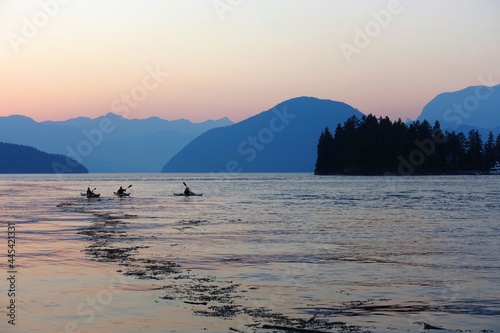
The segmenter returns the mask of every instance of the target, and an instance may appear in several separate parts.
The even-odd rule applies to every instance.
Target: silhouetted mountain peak
[[[492,87],[486,86],[472,86],[457,91],[441,93],[429,102],[423,109],[421,115],[416,119],[421,121],[426,120],[433,124],[436,120],[439,121],[443,129],[448,129],[457,130],[462,126],[469,126],[481,128],[492,129],[500,125],[499,106],[500,108],[500,84]]]
[[[215,128],[202,134],[190,143],[169,161],[161,171],[166,172],[302,172],[313,171],[314,167],[317,141],[319,134],[327,126],[334,128],[338,123],[343,122],[353,115],[362,116],[359,111],[344,103],[310,97],[296,97],[280,103],[270,109],[230,126]]]
[[[124,120],[125,118],[123,116],[114,114],[115,113],[110,112],[105,115],[106,116],[98,117],[100,118],[104,117],[109,119],[113,121],[115,121]],[[155,117],[153,117],[159,119],[161,118]]]
[[[310,96],[298,96],[286,100],[276,105],[279,106],[283,106],[287,105],[292,104],[296,105],[311,106],[310,103],[341,103],[328,99],[321,99],[316,97]],[[302,104],[300,103],[308,103],[308,105]]]
[[[36,124],[36,121],[29,117],[21,115],[9,115],[11,116],[0,117],[0,121],[4,122],[9,124],[9,126],[26,125],[31,125]]]

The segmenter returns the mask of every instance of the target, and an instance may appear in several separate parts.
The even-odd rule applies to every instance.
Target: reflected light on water
[[[306,327],[335,332],[343,329],[325,324],[340,321],[371,332],[420,331],[424,322],[455,330],[498,330],[500,265],[500,242],[498,180],[494,177],[318,177],[302,174],[278,175],[239,175],[230,179],[215,175],[134,175],[74,175],[61,180],[49,175],[5,176],[0,177],[0,216],[3,222],[16,222],[16,266],[18,270],[18,332],[110,331],[131,332],[190,332],[202,329],[212,332],[226,331],[231,327],[252,332],[265,324],[296,325],[299,318]],[[203,197],[176,197],[171,194],[184,190],[181,182],[187,182],[194,191],[204,193]],[[133,184],[130,198],[117,198],[111,193],[124,184]],[[98,200],[89,200],[80,195],[89,185],[102,195]],[[2,330],[9,328],[4,319],[0,324]]]

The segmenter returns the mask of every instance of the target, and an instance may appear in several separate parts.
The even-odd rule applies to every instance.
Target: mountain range
[[[87,167],[90,172],[190,172],[234,173],[239,172],[313,172],[319,135],[328,126],[332,132],[338,124],[353,116],[359,117],[364,116],[360,111],[344,103],[310,97],[298,97],[283,102],[270,109],[235,124],[226,118],[198,123],[193,123],[186,120],[167,121],[156,117],[145,119],[126,119],[112,113],[93,119],[82,117],[61,121],[37,122],[25,116],[0,117],[0,141],[30,146],[49,153],[66,155]],[[467,133],[473,129],[478,130],[484,141],[490,131],[497,137],[500,133],[500,85],[492,86],[475,86],[456,91],[439,94],[426,105],[417,121],[428,120],[432,126],[438,120],[443,130]]]
[[[51,121],[37,122],[30,118],[23,116],[0,117],[0,142],[14,143],[34,147],[44,152],[67,155],[87,167],[90,172],[158,172],[165,163],[188,143],[200,134],[214,127],[232,125],[231,121],[225,118],[198,123],[193,123],[187,120],[168,121],[155,117],[141,120],[137,119],[126,119],[112,113],[93,119],[83,117],[75,118],[64,121]]]
[[[162,168],[162,172],[211,172],[220,173],[253,172],[311,172],[314,168],[319,133],[327,126],[334,128],[339,122],[343,122],[352,116],[360,117],[364,115],[358,110],[344,103],[308,97],[299,97],[280,103],[273,108],[230,126],[210,130],[202,134],[192,141],[178,153]]]

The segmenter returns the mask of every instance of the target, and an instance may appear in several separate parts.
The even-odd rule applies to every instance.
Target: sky
[[[310,96],[344,102],[364,112],[393,119],[415,119],[430,100],[438,94],[490,82],[492,86],[500,81],[500,0],[149,0],[0,0],[0,116],[19,114],[38,120],[63,120],[79,116],[95,118],[113,112],[129,118],[142,119],[154,116],[169,120],[186,119],[196,122],[225,117],[237,122],[271,108],[282,101],[299,96]]]

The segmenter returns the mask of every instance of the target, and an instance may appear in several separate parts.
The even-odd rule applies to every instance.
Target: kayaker
[[[117,194],[120,195],[124,193],[125,193],[126,189],[123,189],[121,185],[120,187],[117,191]]]
[[[190,191],[189,187],[186,187],[184,191],[184,195],[188,196],[194,193]]]
[[[89,187],[88,186],[87,192],[87,196],[92,196],[94,194],[92,189],[91,191]]]

